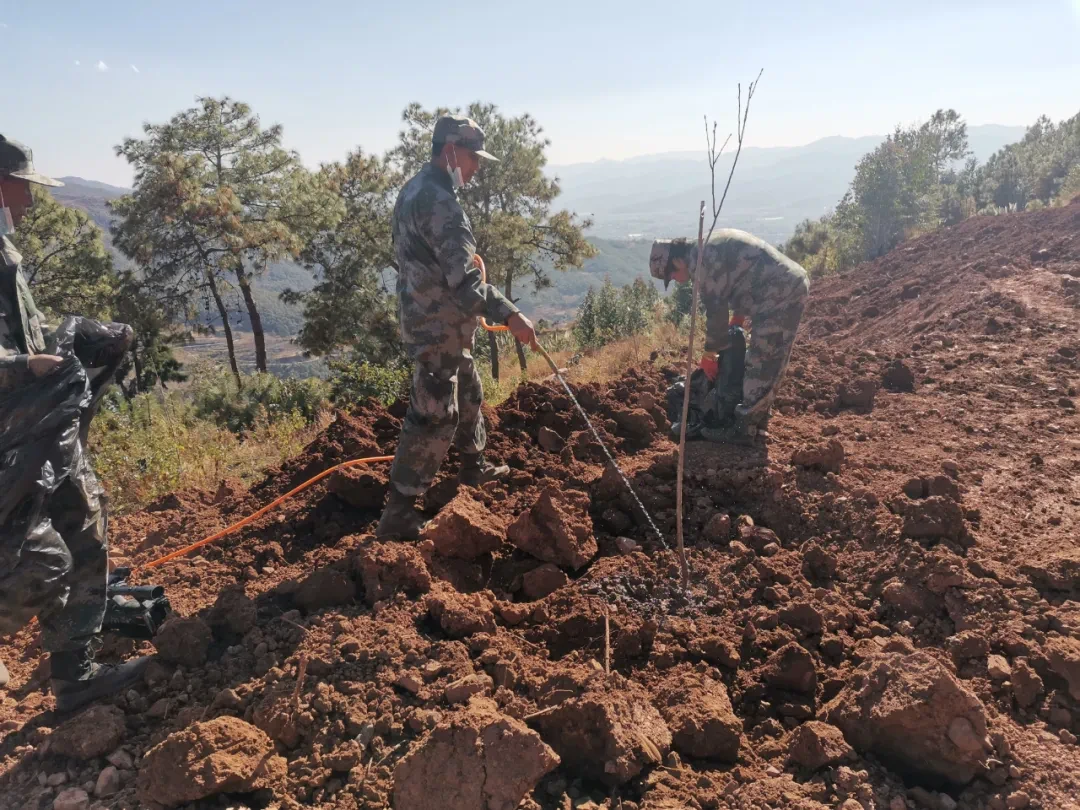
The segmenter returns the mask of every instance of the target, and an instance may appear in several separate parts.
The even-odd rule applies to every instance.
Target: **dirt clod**
[[[790,642],[768,658],[761,672],[762,679],[767,685],[808,695],[814,695],[817,684],[817,676],[814,659],[810,652],[795,642]]]
[[[1017,659],[1012,665],[1012,682],[1013,694],[1018,706],[1025,708],[1032,707],[1043,691],[1043,682],[1041,678],[1025,659]]]
[[[789,759],[801,766],[814,771],[827,766],[838,764],[853,755],[853,749],[846,741],[842,732],[837,727],[818,721],[809,721],[797,727],[791,736],[789,744]]]
[[[639,774],[645,767],[659,764],[672,745],[671,733],[661,716],[652,705],[649,694],[638,684],[613,676],[608,682],[593,681],[585,693],[576,698],[564,700],[556,710],[537,719],[545,741],[552,746],[562,759],[563,765],[573,773],[613,785],[624,784]]]
[[[511,524],[508,533],[509,539],[516,547],[546,562],[573,569],[580,568],[596,555],[598,549],[589,515],[590,497],[582,492],[548,487],[536,501]]]
[[[685,756],[727,762],[737,761],[741,741],[742,721],[734,714],[726,688],[721,682],[692,671],[673,671],[658,689],[655,703],[671,731],[674,748]]]
[[[826,472],[840,473],[845,457],[845,450],[843,444],[838,440],[834,438],[824,443],[811,444],[805,445],[794,452],[791,459],[793,465]]]
[[[294,596],[294,601],[304,610],[310,612],[329,607],[351,603],[356,595],[356,587],[346,572],[335,566],[328,566],[313,572],[301,583]]]
[[[366,466],[347,468],[335,471],[329,478],[328,490],[355,509],[374,511],[382,508],[389,485],[388,474],[375,468]]]
[[[915,376],[911,369],[901,360],[894,360],[886,369],[882,376],[882,386],[889,391],[909,393],[915,391]]]
[[[57,796],[52,805],[53,810],[87,810],[90,806],[90,798],[85,790],[78,788],[70,788],[60,792]]]
[[[138,774],[137,788],[140,801],[172,807],[206,798],[221,793],[246,793],[268,788],[279,788],[286,777],[286,760],[275,754],[273,744],[267,735],[253,726],[236,718],[224,716],[173,733],[146,753]]]
[[[374,542],[364,546],[352,560],[353,570],[358,571],[363,587],[365,599],[369,605],[388,599],[400,590],[413,597],[426,593],[431,590],[432,578],[424,559],[415,546],[398,543],[382,543]]]
[[[57,754],[83,761],[106,755],[117,747],[126,734],[126,726],[123,712],[114,706],[106,705],[94,705],[59,726],[50,736],[50,750]]]
[[[559,758],[541,739],[539,735],[519,721],[499,713],[491,701],[475,700],[466,708],[452,715],[426,734],[398,764],[393,773],[393,806],[397,810],[514,810],[543,777],[559,764]]]
[[[423,539],[431,540],[437,552],[448,557],[470,560],[495,551],[503,544],[507,528],[503,521],[470,495],[467,491],[463,491],[447,504],[425,528],[422,534]]]
[[[442,589],[428,597],[429,610],[431,615],[448,635],[455,638],[465,637],[480,632],[494,632],[495,624],[492,604],[480,594],[462,594],[446,589]]]
[[[536,600],[541,599],[567,584],[570,580],[563,571],[551,563],[546,563],[533,569],[525,574],[522,581],[522,592],[528,600]]]
[[[209,648],[212,641],[212,633],[210,627],[199,617],[183,617],[174,615],[163,624],[153,641],[159,655],[164,661],[189,667],[197,667],[206,662]]]
[[[823,717],[843,730],[847,740],[859,751],[874,753],[890,764],[918,780],[944,779],[959,785],[970,782],[988,751],[986,711],[981,701],[933,657],[923,651],[906,655],[897,653],[874,655],[860,667],[838,695],[824,708]]]

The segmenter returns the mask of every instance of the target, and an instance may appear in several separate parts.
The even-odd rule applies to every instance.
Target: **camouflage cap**
[[[22,179],[40,185],[54,187],[62,187],[63,183],[36,172],[32,160],[32,153],[30,149],[17,141],[9,140],[0,134],[0,176],[9,176]]]
[[[454,144],[470,151],[481,157],[489,160],[498,161],[498,158],[484,150],[485,133],[475,121],[463,116],[445,115],[438,119],[433,132],[433,143],[443,143]]]
[[[675,239],[656,239],[651,248],[649,263],[651,276],[664,281],[666,290],[675,271],[673,259],[686,258],[689,251],[689,245],[686,239],[682,238]]]

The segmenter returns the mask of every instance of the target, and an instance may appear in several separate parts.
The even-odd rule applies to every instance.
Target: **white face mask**
[[[14,233],[15,230],[10,208],[5,206],[3,198],[2,191],[0,191],[0,236],[5,236]]]
[[[448,171],[451,177],[453,187],[455,190],[459,190],[464,187],[465,184],[463,178],[462,171],[459,165],[455,165],[452,168],[448,160]],[[452,151],[454,158],[453,163],[457,164],[456,152],[456,148],[452,146]]]

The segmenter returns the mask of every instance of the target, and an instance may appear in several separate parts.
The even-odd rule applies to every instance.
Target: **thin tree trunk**
[[[248,313],[254,340],[257,370],[261,372],[267,372],[267,357],[265,343],[265,336],[260,314],[258,310],[253,296],[253,292],[249,277],[242,267],[236,270],[238,282]]]
[[[487,332],[491,362],[492,376],[496,382],[500,382],[500,370],[499,349],[495,332]]]
[[[527,368],[527,362],[523,345],[515,339],[515,346],[520,368],[523,374]],[[513,266],[507,267],[507,274],[504,294],[508,301],[512,301]]]
[[[242,383],[237,361],[233,336],[228,314],[225,304],[218,288],[217,282],[211,270],[207,269],[205,273],[209,288],[213,296],[221,318],[226,339],[228,353],[231,369],[236,379],[238,388],[242,388]]]

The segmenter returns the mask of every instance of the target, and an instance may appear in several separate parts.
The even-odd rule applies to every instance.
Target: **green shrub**
[[[379,366],[364,362],[359,363],[349,360],[330,361],[331,376],[331,397],[336,404],[345,405],[369,398],[373,398],[387,405],[406,394],[408,389],[410,374],[409,369],[393,366]]]
[[[283,379],[269,373],[258,373],[242,376],[239,390],[234,376],[221,366],[192,374],[191,394],[195,415],[238,434],[252,429],[260,419],[270,424],[285,419],[292,420],[298,417],[309,424],[328,405],[329,387],[327,383],[316,378],[293,378]]]

